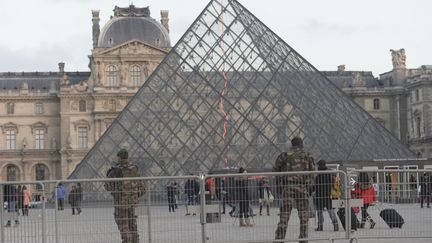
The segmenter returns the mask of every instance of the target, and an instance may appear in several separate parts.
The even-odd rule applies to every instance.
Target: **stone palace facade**
[[[137,8],[132,5],[126,8],[115,7],[113,17],[100,29],[99,11],[92,11],[93,33],[93,48],[89,58],[89,72],[67,72],[64,63],[59,63],[57,72],[0,72],[0,176],[3,181],[26,180],[24,181],[62,179],[69,175],[111,123],[169,51],[171,47],[169,34],[168,11],[161,11],[161,20],[157,21],[151,17],[149,8]],[[357,71],[346,71],[342,64],[336,71],[323,71],[325,75],[397,137],[417,153],[419,157],[430,157],[432,152],[432,66],[425,65],[414,69],[407,68],[405,50],[391,50],[393,65],[393,69],[375,78],[371,72]]]

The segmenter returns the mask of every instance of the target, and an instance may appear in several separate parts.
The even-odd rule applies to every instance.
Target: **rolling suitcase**
[[[404,220],[400,214],[394,209],[385,209],[380,212],[380,216],[386,223],[390,228],[401,228],[404,223]]]
[[[359,223],[357,217],[352,209],[351,210],[351,230],[357,230]],[[344,229],[345,229],[345,210],[344,208],[340,208],[337,213],[338,216]]]

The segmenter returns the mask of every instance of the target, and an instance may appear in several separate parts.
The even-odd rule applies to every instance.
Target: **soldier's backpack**
[[[137,191],[139,197],[143,196],[145,192],[145,190],[144,181],[140,180],[132,180],[130,181],[126,181],[122,184],[125,190],[133,191]],[[128,164],[125,166],[121,166],[122,172],[122,177],[124,178],[131,177],[141,177],[141,175],[137,166],[132,164]]]
[[[141,177],[139,170],[137,166],[132,164],[125,164],[127,165],[123,165],[112,167],[107,173],[107,177],[114,178],[128,178]],[[139,197],[143,196],[145,192],[145,189],[144,182],[140,180],[125,180],[127,181],[122,181],[121,185],[119,186],[123,192],[137,192]]]

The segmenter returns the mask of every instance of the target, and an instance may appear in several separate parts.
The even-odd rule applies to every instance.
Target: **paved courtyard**
[[[377,223],[374,229],[360,229],[353,234],[359,237],[361,242],[390,242],[394,243],[403,242],[431,242],[432,239],[395,239],[377,240],[378,237],[432,236],[432,209],[428,208],[421,209],[417,204],[387,205],[374,206],[368,210]],[[151,206],[150,217],[148,217],[146,207],[140,207],[137,211],[139,215],[138,222],[141,243],[148,242],[151,236],[151,242],[164,243],[172,242],[181,243],[201,242],[202,236],[201,231],[202,227],[199,216],[185,216],[185,205],[180,205],[175,213],[168,212],[168,207],[162,206]],[[98,242],[103,243],[120,242],[119,232],[113,218],[113,208],[108,206],[104,207],[98,207],[86,204],[81,215],[71,215],[71,209],[67,208],[63,211],[57,211],[58,223],[57,229],[59,237],[58,242],[65,243],[83,243]],[[271,216],[253,216],[255,227],[239,227],[237,219],[226,214],[222,215],[221,223],[210,223],[205,225],[206,236],[209,242],[236,242],[243,241],[266,242],[273,238],[278,219],[278,208],[271,208]],[[23,243],[42,242],[41,209],[35,209],[30,212],[30,217],[20,217],[20,224],[9,228],[4,228],[4,242]],[[309,223],[309,233],[311,238],[316,239],[341,238],[345,236],[345,231],[333,232],[328,215],[325,213],[325,224],[323,232],[315,232],[316,219],[312,217]],[[390,208],[395,208],[405,218],[405,223],[402,229],[390,229],[379,216],[379,208]],[[46,222],[47,242],[52,243],[56,242],[55,212],[52,208],[46,210]],[[287,239],[295,239],[299,233],[298,220],[296,210],[294,210],[290,219]],[[255,214],[258,210],[257,206],[253,207]],[[335,242],[345,242],[348,240],[339,240]],[[152,227],[149,235],[149,223]],[[329,242],[324,240],[314,242]],[[365,237],[372,239],[360,239]]]

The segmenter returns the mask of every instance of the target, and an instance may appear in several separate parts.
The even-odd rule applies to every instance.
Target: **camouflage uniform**
[[[104,186],[107,191],[110,191],[114,199],[114,218],[120,232],[123,243],[139,243],[139,238],[137,226],[137,217],[135,214],[135,209],[139,202],[139,197],[144,193],[144,186],[142,181],[136,180],[132,181],[107,182]],[[118,178],[125,177],[123,173],[130,173],[130,171],[139,175],[139,170],[135,165],[131,164],[125,159],[119,158],[119,160],[114,167],[111,168],[107,173],[107,178]],[[122,149],[119,153],[121,154]]]
[[[307,238],[308,236],[309,205],[308,194],[308,190],[309,184],[314,180],[314,175],[292,175],[288,176],[279,176],[276,181],[281,190],[282,200],[282,204],[280,208],[280,220],[275,235],[275,239],[284,239],[286,234],[291,211],[293,207],[297,208],[300,221],[300,234],[299,238]],[[291,151],[287,153],[285,152],[280,154],[276,160],[275,166],[273,167],[273,171],[277,172],[298,171],[315,171],[314,159],[300,147],[294,147]]]

